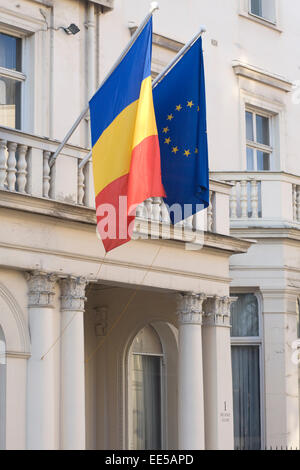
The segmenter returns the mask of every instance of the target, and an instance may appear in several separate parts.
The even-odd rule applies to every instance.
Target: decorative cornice
[[[53,303],[55,292],[55,285],[57,278],[54,274],[49,274],[39,271],[35,271],[27,274],[26,277],[28,283],[29,289],[28,295],[29,297],[29,307],[46,307],[48,308],[53,307]]]
[[[230,328],[230,305],[238,299],[234,297],[226,297],[214,296],[206,299],[204,304],[204,308],[203,325],[207,327],[212,326],[225,327]]]
[[[103,7],[104,11],[109,11],[113,9],[114,7],[114,0],[90,0],[91,2],[101,6]]]
[[[184,43],[175,40],[165,36],[155,33],[153,33],[152,37],[152,41],[153,45],[157,45],[158,46],[169,50],[177,53],[181,50],[184,45]],[[129,24],[129,29],[132,36],[136,31],[138,27],[136,24]]]
[[[202,325],[202,321],[203,313],[202,307],[203,303],[206,298],[206,294],[185,293],[181,294],[177,294],[178,303],[177,310],[178,319],[180,324],[193,324]]]
[[[87,279],[80,277],[75,277],[71,276],[61,281],[61,311],[84,311],[84,304],[86,300],[85,293],[87,283]]]
[[[265,85],[271,86],[285,92],[289,92],[292,90],[293,84],[285,78],[275,74],[266,71],[253,66],[249,64],[243,63],[239,61],[233,61],[233,64],[232,64],[235,74],[242,77],[257,81]]]

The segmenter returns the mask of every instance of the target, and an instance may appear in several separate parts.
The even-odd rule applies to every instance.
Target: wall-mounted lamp
[[[76,35],[79,31],[80,33],[80,30],[78,26],[73,23],[71,24],[67,27],[63,27],[64,31],[69,35]]]

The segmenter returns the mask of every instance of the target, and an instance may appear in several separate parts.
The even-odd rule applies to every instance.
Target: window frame
[[[252,0],[248,0],[248,14],[260,20],[268,23],[271,25],[276,26],[277,24],[277,4],[276,0],[273,0],[274,4],[274,21],[270,19],[263,16],[258,15],[252,12]],[[262,3],[265,0],[261,0]]]
[[[0,78],[2,77],[10,79],[20,83],[21,84],[20,95],[20,100],[19,107],[20,105],[19,116],[19,127],[15,126],[14,129],[23,130],[24,112],[24,88],[26,85],[27,75],[23,72],[24,68],[24,39],[23,41],[24,36],[21,34],[19,34],[13,29],[10,30],[9,28],[0,26],[0,33],[10,36],[14,37],[21,40],[21,70],[23,71],[18,71],[10,69],[4,67],[0,67]],[[0,127],[5,127],[4,125]]]
[[[252,114],[253,136],[253,141],[247,139],[247,133],[246,136],[246,171],[251,172],[269,172],[274,171],[274,163],[273,159],[274,153],[274,147],[273,143],[274,141],[274,137],[273,122],[274,114],[271,113],[264,110],[260,110],[250,106],[246,104],[245,111],[245,122],[246,120],[246,114],[247,112]],[[262,143],[257,142],[257,137],[256,116],[260,116],[264,117],[268,119],[269,131],[269,141],[270,145],[260,144]],[[257,151],[269,154],[269,170],[257,170]],[[256,157],[254,160],[254,170],[248,170],[247,165],[247,149],[248,147],[254,150]]]
[[[131,349],[135,338],[144,327],[140,328],[139,330],[133,338],[129,347],[126,361],[127,377],[126,406],[127,419],[126,446],[126,450],[133,450],[132,435],[132,421],[131,417],[132,405],[132,401],[130,389],[132,382],[132,378],[131,355],[138,355],[154,357],[160,357],[160,390],[161,424],[161,450],[165,449],[166,445],[166,372],[166,366],[165,353],[162,340],[159,334],[152,324],[150,323],[144,326],[150,326],[158,336],[162,350],[162,354],[155,353],[133,352]]]
[[[262,299],[258,292],[249,290],[237,290],[230,292],[230,297],[236,297],[239,295],[253,295],[256,297],[258,306],[258,320],[259,336],[247,337],[234,337],[230,336],[230,340],[231,346],[241,346],[239,347],[247,346],[251,347],[258,346],[259,350],[260,392],[260,418],[261,440],[261,447],[262,451],[265,447],[266,439],[266,429],[265,406],[265,376],[264,359],[265,355],[264,348],[263,315],[263,306]]]

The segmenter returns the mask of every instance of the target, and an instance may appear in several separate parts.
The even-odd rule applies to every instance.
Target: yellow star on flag
[[[165,139],[165,143],[168,144],[171,142],[171,138],[169,137]]]
[[[163,128],[163,133],[165,133],[165,134],[170,130],[168,129],[170,128],[167,127]]]
[[[193,101],[188,101],[187,104],[188,107],[191,108],[193,107],[191,106],[195,106],[194,105]]]
[[[167,120],[171,121],[174,117],[173,114],[169,114],[171,115],[168,115]]]
[[[175,147],[173,147],[172,152],[172,153],[176,154],[179,150],[177,146]]]
[[[180,111],[182,108],[182,106],[180,104],[176,106],[176,111]]]
[[[195,154],[198,154],[198,148],[195,149]]]
[[[197,109],[198,113],[200,111],[200,107],[198,105]]]
[[[191,156],[191,152],[189,150],[185,150],[184,153],[184,155],[188,157],[190,154]]]

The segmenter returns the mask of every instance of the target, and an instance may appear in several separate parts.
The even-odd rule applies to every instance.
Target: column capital
[[[86,287],[88,282],[86,278],[69,276],[68,278],[61,280],[61,311],[84,311],[84,304],[86,300],[85,293]]]
[[[214,326],[225,327],[230,328],[230,305],[238,299],[231,297],[222,297],[217,295],[212,297],[207,298],[204,305],[204,309],[203,326]]]
[[[29,291],[28,290],[29,303],[29,307],[46,307],[50,308],[53,307],[53,303],[55,292],[55,284],[57,280],[57,276],[56,275],[43,272],[39,271],[34,271],[26,274],[26,279],[28,283]]]
[[[177,294],[177,302],[178,300],[177,309],[177,313],[180,324],[195,324],[202,325],[202,320],[203,312],[202,307],[203,303],[206,298],[206,294],[187,293]]]

